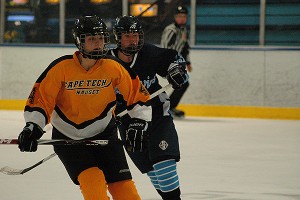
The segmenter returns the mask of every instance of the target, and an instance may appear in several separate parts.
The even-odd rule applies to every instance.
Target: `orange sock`
[[[82,193],[85,200],[109,200],[109,198],[107,195],[107,186],[104,174],[103,173],[98,167],[94,167],[87,169],[80,173],[78,177],[78,180],[80,184],[80,188]]]
[[[113,183],[108,184],[108,189],[114,200],[141,200],[133,181],[131,180],[123,180],[125,181],[121,181]]]

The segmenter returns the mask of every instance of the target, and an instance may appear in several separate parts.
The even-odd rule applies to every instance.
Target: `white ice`
[[[178,171],[180,179],[183,200],[207,199],[218,200],[300,200],[300,121],[281,120],[241,119],[188,117],[183,120],[176,120],[175,123],[179,134],[182,160],[178,163]],[[58,158],[54,157],[26,174],[16,176],[0,174],[0,200],[83,200],[82,196],[78,187],[72,183]],[[40,146],[36,153],[20,153],[16,145],[0,145],[0,167],[7,166],[20,169],[30,166],[54,152],[51,146]],[[24,125],[23,115],[21,111],[5,111],[1,110],[0,115],[1,138],[16,138]],[[129,160],[130,167],[139,192],[143,200],[156,200],[160,199],[147,177],[141,174]],[[51,127],[47,127],[47,134],[42,138],[50,138],[50,131]]]

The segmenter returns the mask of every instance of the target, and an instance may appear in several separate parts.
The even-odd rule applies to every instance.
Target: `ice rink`
[[[183,200],[204,200],[208,199],[217,200],[300,200],[300,121],[282,120],[243,119],[221,118],[204,118],[188,117],[182,120],[174,120],[179,134],[182,160],[178,163],[178,170],[181,186]],[[83,198],[78,187],[72,183],[58,158],[54,157],[26,174],[15,176],[0,174],[0,200],[82,200]],[[54,152],[51,146],[40,146],[36,153],[20,153],[16,145],[0,145],[0,167],[7,166],[20,169],[28,167]],[[0,111],[1,138],[16,138],[24,125],[23,115],[22,111]],[[160,199],[147,177],[139,173],[129,160],[130,165],[136,185],[143,200],[156,200]],[[50,138],[49,126],[43,138]]]

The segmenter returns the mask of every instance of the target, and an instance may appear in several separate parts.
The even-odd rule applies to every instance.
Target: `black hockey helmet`
[[[84,57],[97,60],[105,56],[106,54],[109,50],[110,38],[108,30],[106,24],[97,16],[83,16],[76,20],[72,31],[74,42],[77,47]],[[104,41],[103,47],[87,52],[85,48],[85,37],[88,36],[96,36],[94,35],[98,35],[103,37],[103,43]]]
[[[141,24],[137,18],[133,16],[121,16],[123,17],[118,17],[115,21],[115,23],[113,29],[114,36],[118,47],[125,55],[132,55],[138,52],[142,47],[144,43],[144,33],[142,29],[142,25]],[[139,40],[138,44],[129,46],[130,47],[123,48],[121,45],[121,41],[122,33],[138,33],[139,35]]]
[[[188,12],[188,9],[185,7],[180,5],[180,6],[177,7],[175,11],[175,14],[181,14],[179,13],[183,14],[186,14],[187,16]]]

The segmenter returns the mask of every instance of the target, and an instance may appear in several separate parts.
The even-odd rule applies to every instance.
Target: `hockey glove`
[[[41,138],[44,132],[40,126],[32,122],[27,122],[25,127],[24,127],[22,132],[19,134],[18,141],[18,146],[21,152],[34,152],[37,150],[37,146],[38,144],[37,140]]]
[[[145,148],[148,138],[148,131],[147,133],[148,126],[148,122],[145,121],[140,119],[134,118],[133,118],[126,131],[126,135],[125,148],[130,152],[142,152],[146,149]]]
[[[170,84],[171,84],[173,89],[179,89],[182,85],[188,81],[189,77],[185,68],[185,64],[181,64],[173,63],[169,66],[168,70],[167,79]]]

